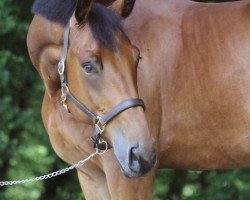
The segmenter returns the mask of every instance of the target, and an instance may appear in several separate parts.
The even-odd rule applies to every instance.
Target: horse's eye
[[[87,63],[83,63],[82,66],[83,69],[86,74],[97,73],[98,71],[96,67],[95,67],[93,63],[89,62],[85,62]]]

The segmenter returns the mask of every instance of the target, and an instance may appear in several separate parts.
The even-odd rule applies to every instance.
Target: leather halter
[[[64,35],[64,41],[63,54],[62,58],[58,64],[58,72],[60,76],[61,88],[62,95],[61,98],[61,102],[64,108],[68,111],[67,105],[66,102],[67,99],[72,101],[75,105],[77,107],[86,115],[89,117],[95,126],[94,134],[91,138],[93,142],[94,146],[94,148],[96,148],[100,150],[107,150],[110,146],[101,136],[105,129],[105,127],[111,120],[122,112],[132,107],[142,106],[145,111],[145,105],[142,99],[137,98],[124,100],[102,116],[99,116],[94,113],[90,110],[82,103],[69,91],[66,74],[66,62],[68,51],[69,44],[70,24],[68,23],[65,30]]]

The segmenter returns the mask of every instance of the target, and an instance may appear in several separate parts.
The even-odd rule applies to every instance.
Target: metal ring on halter
[[[63,75],[65,70],[65,62],[62,60],[60,60],[58,64],[58,71],[59,75]]]
[[[103,155],[108,149],[108,144],[104,139],[100,138],[99,138],[98,142],[104,144],[105,144],[106,148],[103,150],[99,150],[101,149],[96,148],[96,151],[98,155]]]

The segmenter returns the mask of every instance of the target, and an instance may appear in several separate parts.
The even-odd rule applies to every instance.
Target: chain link
[[[20,180],[12,181],[0,181],[0,185],[1,187],[5,186],[9,186],[13,185],[29,183],[34,182],[40,181],[53,178],[57,176],[59,176],[68,172],[79,167],[84,165],[89,160],[97,155],[100,155],[107,151],[99,152],[101,151],[97,149],[96,152],[93,153],[89,156],[83,160],[80,160],[79,162],[64,169],[59,170],[48,174],[33,178]]]

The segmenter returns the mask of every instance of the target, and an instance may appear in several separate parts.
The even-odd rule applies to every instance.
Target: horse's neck
[[[248,48],[250,31],[249,0],[240,2],[211,5],[185,1],[185,6],[178,0],[170,5],[171,1],[156,1],[163,3],[158,10],[158,4],[153,8],[153,0],[148,0],[142,5],[144,1],[138,0],[138,4],[130,17],[125,23],[128,28],[129,36],[133,43],[139,47],[142,57],[138,69],[138,88],[140,95],[145,101],[147,108],[147,117],[151,133],[159,137],[159,152],[162,152],[160,166],[190,169],[210,169],[226,167],[246,166],[250,164],[249,155],[249,127],[248,98],[249,69]],[[220,79],[227,73],[227,82]],[[233,74],[237,71],[241,72],[239,77]],[[222,101],[223,107],[218,106]],[[217,128],[216,122],[220,122]],[[198,40],[200,45],[195,44]],[[238,52],[236,57],[234,52]],[[204,86],[201,91],[200,86]],[[160,123],[160,127],[155,126]],[[210,90],[203,88],[212,88]],[[206,77],[214,77],[210,79]]]
[[[57,64],[61,58],[62,53],[63,39],[64,27],[59,24],[50,22],[50,21],[40,15],[36,15],[33,20],[30,26],[27,38],[27,44],[30,57],[32,62],[34,66],[41,76],[44,82],[47,91],[50,95],[54,92],[60,88],[59,83],[59,77],[57,73]]]
[[[181,23],[181,17],[185,11],[191,6],[198,3],[187,0],[161,0],[157,1],[151,0],[137,0],[135,5],[133,11],[130,16],[126,19],[124,24],[130,39],[134,44],[139,46],[138,41],[142,40],[150,32],[141,32],[142,28],[148,27],[148,29],[155,30],[154,37],[162,33],[156,30],[160,28],[154,28],[157,24],[162,26],[161,28],[163,31],[167,29],[163,27],[168,25],[168,23],[174,23],[175,26]]]

